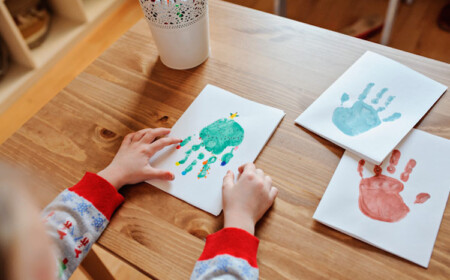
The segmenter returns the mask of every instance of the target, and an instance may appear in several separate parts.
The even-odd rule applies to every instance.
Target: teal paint
[[[182,175],[185,175],[191,171],[192,171],[193,167],[197,164],[197,160],[193,160],[191,163],[191,164],[188,165],[184,171],[182,171]]]
[[[206,174],[207,175],[210,168],[211,168],[211,163],[212,165],[215,161],[216,163],[217,157],[215,156],[213,156],[208,159],[208,160],[203,162],[203,166],[201,170],[198,175],[198,178],[206,178]]]
[[[400,118],[401,116],[401,114],[399,113],[395,113],[390,116],[382,120],[385,122],[391,122],[396,120]]]
[[[201,142],[193,145],[186,153],[185,158],[175,163],[177,166],[186,163],[191,154],[199,153],[197,157],[198,160],[202,160],[206,155],[201,150],[202,148],[211,154],[211,157],[207,160],[203,162],[203,166],[198,174],[198,178],[206,178],[207,175],[212,166],[220,155],[230,146],[231,150],[221,156],[221,166],[226,165],[233,157],[233,151],[242,143],[244,136],[244,130],[239,123],[237,123],[234,119],[239,116],[237,113],[230,113],[230,118],[223,118],[216,121],[203,128],[200,132],[198,137]],[[187,144],[192,138],[192,136],[188,136],[177,148],[178,149]],[[196,163],[195,164],[185,169],[182,173],[184,175],[191,171]]]
[[[242,143],[244,135],[244,130],[238,123],[231,119],[224,118],[218,120],[213,123],[202,129],[200,133],[200,137],[205,145],[205,149],[210,152],[217,155],[221,153],[228,147],[233,146],[237,146]]]
[[[347,101],[349,100],[349,95],[347,93],[343,93],[343,95],[341,97],[341,106]]]
[[[185,145],[191,141],[192,137],[190,136],[188,137],[182,141],[179,145],[181,147],[185,146]]]
[[[234,146],[230,151],[230,152],[223,155],[221,159],[221,166],[225,166],[230,161],[233,156]]]
[[[384,93],[388,91],[388,89],[387,88],[383,88],[379,93],[377,93],[376,97],[373,99],[372,99],[371,103],[374,104],[378,104],[379,100],[383,97]]]
[[[346,135],[353,136],[360,134],[379,126],[382,122],[393,121],[401,117],[401,113],[395,113],[381,121],[378,113],[385,110],[390,104],[394,100],[395,96],[389,96],[385,103],[385,107],[381,107],[376,109],[371,105],[364,102],[373,86],[376,84],[370,82],[359,96],[357,101],[350,107],[343,107],[343,103],[349,99],[348,94],[344,92],[341,98],[341,106],[336,108],[333,113],[332,120],[336,127]],[[380,100],[388,90],[387,88],[383,88],[370,103],[374,104],[378,104]]]
[[[181,164],[184,164],[186,162],[190,155],[192,151],[193,150],[188,150],[187,152],[186,150],[185,157],[183,159],[177,162],[176,163],[177,166]]]
[[[365,100],[368,94],[372,88],[375,84],[373,83],[369,83],[364,90],[360,95],[358,98],[358,100],[362,101]]]
[[[201,143],[197,145],[193,145],[192,148],[193,151],[198,151],[203,145],[204,147],[204,143]]]

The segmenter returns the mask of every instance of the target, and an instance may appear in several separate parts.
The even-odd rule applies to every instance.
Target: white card
[[[413,129],[388,157],[379,169],[374,165],[366,162],[363,166],[361,158],[347,151],[344,154],[322,198],[313,218],[322,223],[375,246],[427,268],[446,205],[450,189],[450,141],[418,130]]]
[[[207,85],[173,127],[170,136],[177,137],[185,140],[177,147],[167,147],[153,157],[150,162],[156,168],[172,171],[175,175],[175,181],[152,180],[147,182],[168,193],[214,215],[219,215],[222,209],[222,186],[223,178],[229,169],[236,173],[238,167],[245,163],[254,161],[284,116],[283,111],[245,99],[212,85]]]
[[[447,87],[424,76],[397,62],[372,52],[367,52],[362,56],[312,104],[296,119],[297,123],[321,136],[375,164],[380,164],[401,140],[426,113],[445,91]]]

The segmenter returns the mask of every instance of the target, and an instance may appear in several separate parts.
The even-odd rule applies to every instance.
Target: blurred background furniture
[[[37,81],[60,59],[73,47],[74,43],[78,41],[82,38],[90,31],[107,15],[120,5],[124,0],[50,0],[46,1],[51,12],[51,18],[50,27],[47,35],[40,45],[34,48],[30,48],[22,34],[4,0],[0,0],[0,37],[3,38],[10,53],[11,61],[9,68],[0,82],[0,113],[2,112],[17,100],[25,89],[29,87]],[[10,7],[16,7],[19,0],[10,0]]]
[[[380,43],[384,45],[388,45],[392,30],[392,27],[394,23],[399,0],[389,0],[388,7],[386,12],[382,35]],[[287,0],[274,0],[274,13],[280,16],[286,17],[287,13]],[[412,4],[414,0],[404,0],[408,4]]]

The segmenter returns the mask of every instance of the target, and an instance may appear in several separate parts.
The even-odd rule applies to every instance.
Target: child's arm
[[[224,178],[223,187],[224,229],[208,236],[206,242],[204,250],[194,268],[191,279],[258,279],[259,272],[256,257],[259,241],[253,234],[256,223],[273,203],[278,191],[272,184],[271,178],[265,175],[263,171],[256,168],[254,164],[250,163],[239,168],[239,173],[237,182],[235,184],[234,175],[230,170]]]
[[[42,212],[48,233],[54,241],[58,255],[59,279],[68,279],[106,227],[115,209],[125,200],[117,191],[124,185],[136,183],[151,179],[174,180],[174,175],[170,172],[156,169],[149,165],[149,158],[166,146],[181,142],[180,139],[167,137],[154,141],[156,137],[168,135],[171,130],[163,128],[147,129],[126,135],[118,152],[109,166],[97,174],[88,173],[74,186],[65,190],[54,199]]]

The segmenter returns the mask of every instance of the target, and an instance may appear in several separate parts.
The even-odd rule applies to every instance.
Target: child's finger
[[[276,187],[272,186],[269,192],[269,198],[271,203],[270,204],[272,205],[278,193],[278,189]]]
[[[148,171],[147,173],[148,179],[155,179],[166,180],[170,180],[168,181],[174,180],[175,177],[173,173],[169,171],[165,170],[155,169],[153,168],[149,170]]]
[[[256,168],[254,164],[252,163],[247,163],[245,164],[240,166],[238,169],[239,172],[242,173],[245,171],[255,171]]]
[[[264,173],[262,169],[257,169],[256,168],[255,173],[262,178],[264,178]]]
[[[151,144],[150,145],[149,151],[149,155],[152,156],[157,152],[164,148],[164,147],[175,144],[179,144],[182,140],[178,138],[166,137],[168,138],[163,138],[159,139]]]
[[[136,134],[134,135],[132,141],[137,142],[135,141],[140,141],[144,136],[146,133],[153,130],[152,128],[144,128],[146,129],[142,129],[134,133]]]
[[[171,130],[168,128],[156,128],[152,129],[147,129],[144,134],[142,138],[140,140],[143,142],[147,143],[151,143],[153,142],[155,138],[167,135],[169,134]]]
[[[266,175],[264,177],[264,185],[267,191],[270,192],[272,185],[272,178],[270,176]]]
[[[132,139],[135,133],[130,133],[128,134],[124,137],[124,138],[122,143],[125,144],[130,144],[132,141]]]
[[[223,188],[230,188],[234,186],[234,174],[233,172],[229,170],[224,177],[223,182]]]

